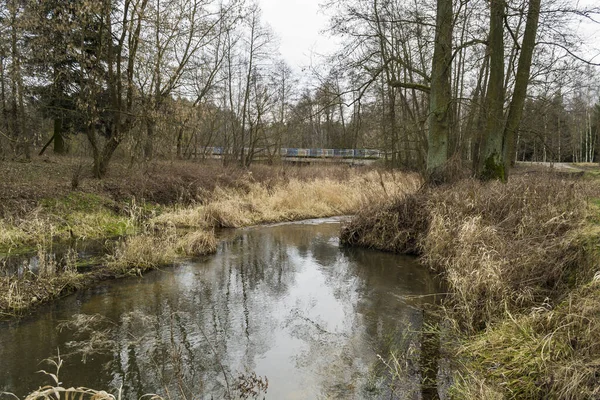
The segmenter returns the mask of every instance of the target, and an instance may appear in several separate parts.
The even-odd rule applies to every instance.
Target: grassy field
[[[40,266],[38,274],[27,273],[20,277],[8,274],[0,275],[0,318],[10,318],[27,312],[33,307],[105,279],[140,274],[147,270],[172,263],[180,258],[208,254],[216,251],[217,243],[214,231],[219,228],[232,228],[259,224],[352,214],[375,199],[397,197],[417,190],[421,182],[417,175],[342,166],[255,166],[249,169],[225,168],[216,162],[158,162],[142,166],[114,163],[110,176],[100,181],[82,173],[78,160],[65,158],[43,158],[27,164],[6,162],[0,164],[0,175],[8,177],[0,189],[0,257],[27,251],[37,251]],[[79,240],[108,238],[116,240],[114,247],[94,268],[81,272],[77,260],[56,261],[51,254],[57,243]],[[77,184],[72,183],[76,174]]]
[[[464,180],[452,185],[422,190],[372,205],[360,212],[342,232],[342,241],[347,244],[420,255],[422,262],[440,273],[444,277],[449,289],[442,311],[442,325],[456,337],[450,358],[456,361],[452,397],[463,399],[519,399],[528,398],[587,399],[600,397],[598,378],[600,374],[600,273],[598,268],[600,236],[599,182],[588,174],[574,174],[530,170],[512,177],[508,184]]]

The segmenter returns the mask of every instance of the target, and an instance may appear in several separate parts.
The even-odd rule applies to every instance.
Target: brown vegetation
[[[108,177],[102,182],[87,176],[81,177],[76,191],[53,175],[69,162],[64,163],[51,163],[52,168],[41,168],[39,164],[1,164],[12,177],[0,192],[0,196],[15,201],[4,203],[4,218],[0,219],[0,252],[11,254],[28,246],[38,246],[43,257],[52,252],[53,244],[63,239],[117,238],[115,246],[99,265],[86,272],[77,271],[77,267],[67,268],[53,261],[50,270],[55,271],[50,275],[27,273],[20,277],[7,276],[0,279],[0,317],[19,315],[36,305],[90,285],[100,279],[140,274],[147,270],[170,264],[181,257],[203,255],[216,251],[215,228],[248,226],[254,224],[297,220],[353,213],[375,199],[416,191],[420,181],[417,175],[336,166],[316,167],[256,166],[250,169],[223,168],[214,163],[158,162],[129,170],[121,164],[123,176]],[[42,187],[46,184],[55,191],[26,191],[17,184],[19,173],[27,177],[27,184],[20,186]],[[19,207],[21,198],[27,206]]]
[[[462,371],[467,378],[456,380],[455,394],[460,398],[492,398],[499,394],[511,398],[592,398],[598,395],[594,381],[600,372],[597,322],[591,315],[595,312],[598,288],[594,278],[598,230],[590,227],[588,199],[595,183],[549,174],[536,174],[535,178],[518,175],[506,184],[465,180],[451,186],[427,188],[383,204],[374,205],[360,213],[342,232],[342,241],[347,244],[367,246],[385,250],[418,253],[424,263],[439,272],[448,284],[449,294],[445,302],[446,316],[463,338],[465,345],[460,351],[465,361]]]

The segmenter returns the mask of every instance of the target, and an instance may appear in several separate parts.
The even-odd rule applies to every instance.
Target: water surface
[[[103,283],[94,289],[81,292],[43,308],[26,320],[0,324],[0,391],[10,391],[21,396],[51,381],[37,370],[55,371],[41,360],[60,354],[65,363],[58,375],[65,386],[83,386],[115,392],[122,387],[123,399],[135,399],[146,393],[168,394],[172,398],[205,399],[240,394],[236,387],[268,382],[267,399],[370,398],[390,398],[390,379],[377,355],[388,356],[391,349],[401,346],[407,355],[418,351],[423,304],[432,300],[439,287],[428,271],[411,258],[361,249],[339,248],[339,222],[333,219],[237,230],[222,242],[216,255],[151,273],[143,277]],[[405,365],[401,391],[406,394],[418,392],[418,354]]]

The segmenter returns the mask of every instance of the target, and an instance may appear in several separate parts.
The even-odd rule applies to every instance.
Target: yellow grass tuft
[[[143,271],[155,268],[161,265],[166,265],[171,263],[177,258],[176,245],[176,236],[170,232],[162,235],[144,234],[135,236],[127,237],[119,244],[114,253],[110,258],[107,264],[110,269],[123,273],[142,273]]]
[[[362,206],[378,199],[414,192],[420,184],[420,179],[415,175],[392,172],[355,172],[346,179],[342,181],[325,178],[318,178],[311,180],[290,179],[276,184],[258,183],[251,183],[242,188],[216,188],[206,205],[174,210],[164,213],[153,220],[158,224],[173,224],[177,226],[200,227],[225,227],[232,228],[264,223],[288,221],[332,216],[356,213]]]
[[[198,256],[213,253],[217,250],[217,241],[213,231],[206,231],[198,230],[193,232],[188,233],[179,239],[177,245],[179,251],[183,254],[189,256]]]

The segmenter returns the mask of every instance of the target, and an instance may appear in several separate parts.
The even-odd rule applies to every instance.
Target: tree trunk
[[[42,148],[38,155],[41,156],[43,155],[50,144],[54,144],[53,152],[58,155],[62,155],[66,153],[66,148],[64,139],[63,134],[63,122],[61,118],[54,118],[54,128],[52,137],[49,140]]]
[[[98,159],[96,171],[97,171],[97,178],[103,178],[106,174],[108,170],[108,166],[112,157],[120,142],[115,136],[112,136],[106,143]]]
[[[470,155],[473,166],[475,170],[478,170],[481,157],[481,149],[483,141],[482,127],[482,115],[483,117],[481,101],[485,96],[485,91],[486,83],[489,71],[489,58],[487,54],[482,63],[479,73],[477,83],[471,103],[471,107],[466,125],[471,143]]]
[[[448,142],[450,127],[451,97],[451,73],[452,51],[452,25],[453,21],[452,0],[437,0],[437,13],[436,24],[435,45],[432,63],[429,124],[427,162],[427,171],[429,178],[435,181],[442,179],[442,171],[448,159]]]
[[[506,180],[503,156],[503,132],[504,74],[504,57],[503,24],[505,4],[503,0],[491,0],[490,11],[490,28],[488,49],[490,56],[490,75],[485,103],[486,133],[485,143],[482,160],[483,164],[480,167],[480,178],[486,180],[493,179]]]
[[[11,123],[12,127],[11,132],[14,140],[17,144],[17,151],[22,150],[28,160],[30,158],[29,153],[28,139],[25,137],[24,126],[23,127],[24,120],[23,111],[24,113],[23,98],[23,85],[21,71],[21,55],[19,51],[19,47],[17,41],[18,34],[17,33],[17,11],[18,7],[17,2],[13,0],[9,5],[11,34],[10,48],[11,52]]]
[[[6,84],[5,86],[6,78],[6,74],[4,64],[5,55],[4,57],[3,53],[0,57],[0,103],[2,107],[2,115],[4,123],[4,129],[7,131],[4,133],[8,134],[10,130],[8,110],[6,94]]]
[[[530,0],[525,30],[519,58],[514,91],[508,114],[504,136],[504,161],[505,177],[508,177],[508,168],[511,164],[515,150],[515,143],[516,133],[520,124],[522,117],[530,75],[531,66],[538,26],[541,0]]]

